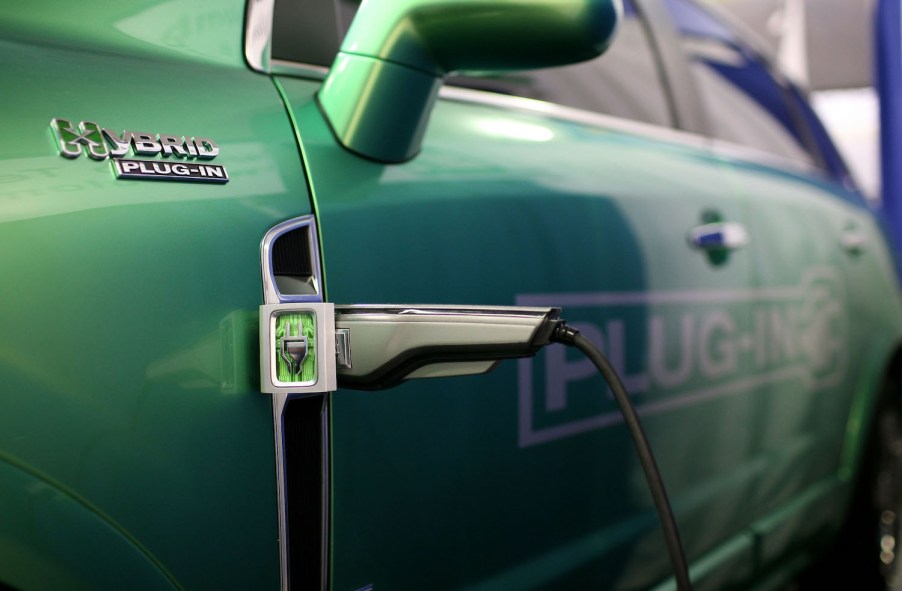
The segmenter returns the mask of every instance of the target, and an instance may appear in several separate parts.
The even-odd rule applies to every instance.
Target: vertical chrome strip
[[[261,244],[261,265],[265,305],[292,302],[323,302],[321,266],[315,216],[309,215],[286,221],[275,226],[266,233]],[[274,281],[272,265],[272,248],[276,239],[286,232],[304,227],[308,229],[308,250],[311,256],[311,269],[314,275],[315,293],[308,295],[284,295],[280,293]],[[274,393],[272,397],[278,508],[281,590],[286,591],[290,590],[289,568],[286,473],[285,455],[284,412],[288,401],[298,394]],[[328,541],[330,520],[329,493],[330,444],[329,421],[330,400],[327,392],[324,399],[322,434],[322,503],[321,528],[322,536],[321,591],[325,591],[327,584],[329,557]],[[269,4],[271,10],[272,0],[250,0],[249,9],[254,4]]]

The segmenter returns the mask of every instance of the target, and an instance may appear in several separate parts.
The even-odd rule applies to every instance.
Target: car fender
[[[5,558],[0,563],[0,582],[18,589],[181,589],[175,580],[157,560],[122,528],[97,508],[75,493],[39,474],[0,452],[0,554]]]

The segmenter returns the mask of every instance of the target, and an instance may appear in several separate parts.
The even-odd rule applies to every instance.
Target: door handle
[[[747,246],[749,239],[748,233],[743,225],[735,222],[714,222],[695,227],[689,232],[689,242],[695,249],[710,251],[736,250]]]
[[[848,254],[858,254],[862,252],[867,242],[867,237],[865,234],[854,229],[846,229],[840,236],[840,245]]]

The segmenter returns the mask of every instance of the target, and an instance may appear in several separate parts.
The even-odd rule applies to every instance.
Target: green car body
[[[257,311],[262,301],[260,243],[269,229],[287,220],[315,215],[327,302],[560,306],[569,322],[603,345],[635,398],[670,493],[697,589],[775,587],[813,561],[846,519],[882,388],[900,379],[894,359],[902,342],[902,311],[894,268],[874,216],[852,190],[808,168],[689,133],[477,90],[445,89],[431,108],[420,148],[396,164],[365,158],[340,146],[317,98],[326,69],[249,59],[257,0],[67,4],[45,0],[0,9],[5,141],[0,156],[0,582],[16,589],[276,589],[281,585],[279,503],[271,396],[261,393]],[[655,514],[627,433],[603,384],[575,353],[551,346],[534,358],[505,362],[487,375],[412,381],[383,392],[336,391],[323,397],[328,413],[324,560],[330,589],[456,589],[667,588],[670,573]],[[51,119],[143,134],[212,139],[220,152],[209,163],[228,169],[227,184],[116,178],[108,158],[63,158]],[[744,227],[748,243],[734,251],[694,249],[686,238],[695,228],[727,221]],[[178,153],[152,161],[182,162]]]

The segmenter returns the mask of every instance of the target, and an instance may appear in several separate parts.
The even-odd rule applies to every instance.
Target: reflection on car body
[[[423,134],[406,143],[389,133],[354,139],[358,122],[395,129],[411,111],[407,86],[380,85],[389,98],[338,122],[323,86],[345,72],[333,64],[352,19],[361,31],[385,24],[343,0],[201,0],[72,6],[40,0],[0,10],[9,141],[0,151],[0,302],[0,540],[0,584],[15,588],[664,589],[673,584],[656,517],[626,430],[606,387],[587,362],[557,345],[483,375],[410,381],[381,392],[314,389],[298,397],[291,378],[323,361],[323,323],[333,303],[562,307],[564,317],[604,350],[630,389],[665,477],[698,589],[778,588],[804,571],[843,582],[829,564],[853,564],[846,576],[879,577],[879,546],[846,543],[851,522],[870,535],[879,528],[869,492],[898,438],[901,318],[895,268],[877,223],[801,90],[775,70],[769,57],[715,9],[694,0],[623,0],[614,45],[596,60],[550,69],[505,71],[525,58],[451,76],[450,84],[413,106],[425,112]],[[299,308],[286,345],[291,371],[281,374],[277,349],[260,358],[269,336],[257,310],[286,296]],[[277,372],[280,389],[260,391],[268,372]],[[442,81],[448,68],[416,73]],[[391,10],[431,5],[412,0]],[[229,183],[179,182],[216,177]]]

